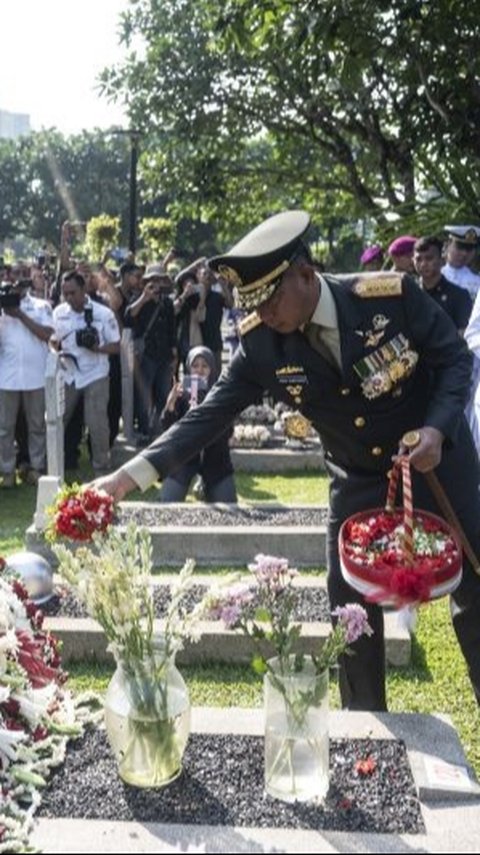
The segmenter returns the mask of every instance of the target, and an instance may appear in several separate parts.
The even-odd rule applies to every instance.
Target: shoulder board
[[[239,324],[239,331],[241,336],[245,335],[256,327],[262,323],[261,319],[257,312],[254,311],[241,320]]]
[[[402,274],[378,275],[366,278],[360,277],[354,284],[352,289],[355,294],[362,298],[393,297],[402,295]]]

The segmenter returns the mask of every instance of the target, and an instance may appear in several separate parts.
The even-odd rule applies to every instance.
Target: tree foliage
[[[39,242],[48,242],[58,247],[61,225],[64,220],[87,221],[101,212],[120,216],[125,232],[128,224],[129,141],[98,131],[66,137],[53,129],[32,134],[13,141],[0,141],[0,197],[3,201],[0,216],[0,240],[22,233]]]
[[[86,230],[86,238],[85,245],[88,258],[94,261],[100,261],[110,249],[111,249],[118,243],[120,235],[120,218],[111,216],[105,214],[101,214],[88,220]]]
[[[220,228],[227,223],[230,233],[242,230],[244,223],[280,207],[307,204],[312,211],[327,215],[325,199],[331,200],[333,216],[367,216],[386,227],[386,213],[394,212],[413,221],[433,223],[449,211],[467,219],[480,217],[478,166],[480,134],[480,83],[477,71],[478,9],[455,0],[286,0],[132,0],[122,19],[122,37],[128,53],[122,65],[104,71],[101,82],[108,96],[127,98],[134,126],[142,126],[157,149],[146,165],[153,194],[161,187],[175,193],[177,209],[202,219],[215,217]],[[132,49],[139,35],[145,46],[141,55]],[[441,196],[441,205],[431,202]]]
[[[139,233],[148,258],[153,259],[161,259],[175,242],[176,232],[175,223],[169,219],[161,217],[144,217],[139,224]]]

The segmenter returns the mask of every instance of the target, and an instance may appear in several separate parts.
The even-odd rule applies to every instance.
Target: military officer
[[[472,225],[448,225],[444,227],[448,237],[446,253],[446,262],[441,271],[446,279],[468,292],[473,304],[480,289],[480,276],[470,269],[480,242],[480,228]]]
[[[260,400],[264,392],[298,409],[314,426],[322,438],[331,485],[328,536],[329,593],[332,607],[363,598],[345,583],[340,572],[337,545],[338,527],[352,513],[385,503],[386,477],[405,431],[417,429],[421,443],[411,452],[416,506],[438,510],[421,474],[435,468],[474,548],[480,551],[479,524],[478,461],[463,414],[470,381],[471,355],[446,314],[407,275],[381,272],[343,276],[316,273],[302,238],[310,223],[307,213],[294,210],[267,219],[224,255],[210,259],[210,266],[236,289],[240,306],[251,311],[242,323],[242,342],[229,367],[202,404],[121,469],[96,483],[119,499],[138,486],[145,489],[159,477],[165,477],[223,431],[245,407]],[[355,644],[355,655],[341,663],[340,686],[344,706],[351,709],[385,709],[383,614],[379,606],[366,604],[374,634]],[[477,694],[480,699],[480,579],[467,564],[463,580],[454,597],[454,624]]]

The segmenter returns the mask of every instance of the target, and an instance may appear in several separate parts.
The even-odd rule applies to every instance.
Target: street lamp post
[[[137,225],[137,170],[139,139],[140,135],[138,131],[130,130],[130,166],[129,219],[129,250],[134,256],[136,251]]]
[[[140,131],[133,129],[112,129],[111,134],[128,136],[130,141],[130,165],[129,188],[129,250],[134,256],[136,251],[137,227],[137,171]]]

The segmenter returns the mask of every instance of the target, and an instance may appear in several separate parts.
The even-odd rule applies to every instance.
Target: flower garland
[[[1,806],[0,825],[0,853],[31,851],[28,841],[34,814],[41,800],[40,791],[45,785],[50,770],[64,761],[68,737],[82,733],[81,718],[71,695],[64,686],[67,675],[61,669],[59,643],[51,634],[43,630],[43,612],[28,599],[28,594],[21,582],[0,573],[0,799]],[[4,570],[6,562],[0,559],[0,571]]]
[[[271,439],[270,431],[264,425],[258,424],[253,425],[249,424],[237,424],[234,429],[233,442],[233,446],[261,448]]]
[[[251,405],[248,407],[240,414],[239,419],[242,422],[266,424],[274,424],[276,417],[275,412],[272,407],[267,404],[262,404],[258,405]]]

